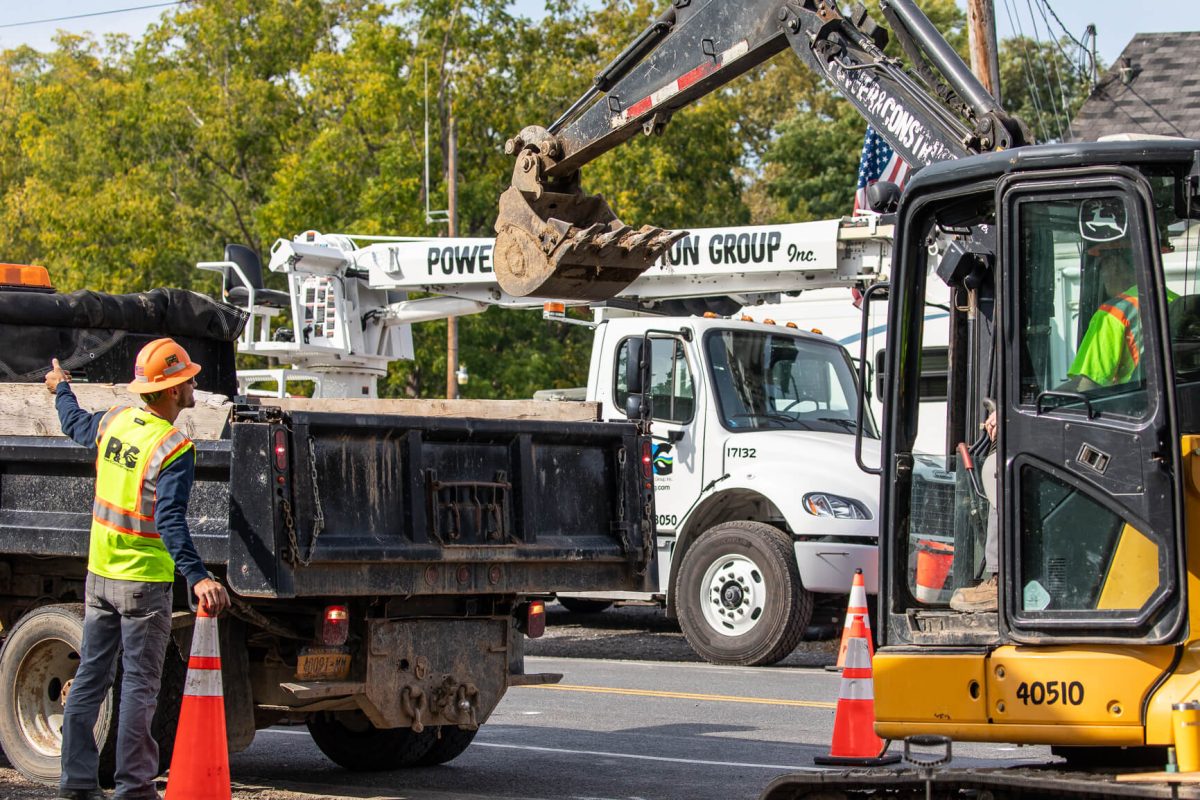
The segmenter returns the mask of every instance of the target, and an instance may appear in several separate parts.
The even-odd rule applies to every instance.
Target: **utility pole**
[[[967,13],[971,69],[991,95],[999,102],[1001,101],[998,54],[994,7],[994,0],[967,0]]]
[[[448,204],[448,236],[454,238],[458,236],[457,214],[457,135],[455,118],[450,114],[448,128],[447,190]],[[458,399],[459,387],[457,378],[458,362],[458,329],[456,317],[448,317],[447,322],[447,388],[446,395],[447,399]]]

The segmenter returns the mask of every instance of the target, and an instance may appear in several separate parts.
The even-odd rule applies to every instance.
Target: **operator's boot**
[[[950,598],[949,604],[952,610],[963,612],[995,612],[998,607],[998,583],[996,574],[992,574],[988,579],[973,587],[965,587],[957,589]]]

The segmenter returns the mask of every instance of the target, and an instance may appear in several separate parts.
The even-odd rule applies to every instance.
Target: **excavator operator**
[[[1110,298],[1093,314],[1075,357],[1068,371],[1068,376],[1077,391],[1087,391],[1131,382],[1138,377],[1142,339],[1141,322],[1138,303],[1138,290],[1129,250],[1108,250],[1100,256],[1098,264],[1103,288]],[[1178,296],[1168,289],[1168,301],[1174,301]]]

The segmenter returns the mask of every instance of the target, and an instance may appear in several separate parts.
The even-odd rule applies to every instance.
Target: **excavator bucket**
[[[617,295],[659,259],[687,231],[674,231],[648,226],[635,230],[621,222],[601,195],[585,195],[574,185],[570,193],[550,191],[539,186],[534,190],[518,188],[516,181],[500,197],[499,213],[495,227],[497,234],[494,255],[495,272],[502,289],[511,295],[591,302],[609,299]]]

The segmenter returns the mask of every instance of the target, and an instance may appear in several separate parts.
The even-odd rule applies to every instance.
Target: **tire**
[[[479,729],[466,730],[453,726],[438,726],[431,728],[427,728],[421,735],[428,735],[433,740],[429,750],[418,761],[415,766],[432,766],[447,763],[462,754],[471,744]]]
[[[60,775],[63,704],[78,665],[83,629],[83,604],[61,604],[40,607],[24,615],[9,633],[0,654],[0,691],[4,692],[0,707],[0,744],[12,765],[27,778],[40,783],[56,785]],[[110,781],[115,757],[117,723],[116,714],[117,703],[111,692],[100,708],[95,733],[100,749],[101,772],[107,770]]]
[[[799,643],[812,615],[812,594],[803,588],[790,538],[775,527],[755,521],[733,521],[716,525],[703,533],[684,555],[675,584],[677,615],[686,639],[697,654],[713,664],[755,666],[774,664],[788,655]]]
[[[392,770],[418,766],[437,741],[429,727],[419,735],[408,728],[381,729],[374,726],[361,711],[348,712],[321,712],[309,715],[306,722],[311,735],[318,748],[333,762],[350,771],[363,772]]]
[[[0,654],[0,687],[4,694],[0,707],[0,745],[14,767],[31,780],[57,786],[61,770],[61,734],[64,688],[68,689],[77,669],[82,638],[84,605],[80,604],[57,604],[35,609],[21,618],[8,635]],[[158,706],[150,728],[159,746],[159,772],[165,771],[170,762],[187,668],[172,640],[167,646]],[[118,650],[118,666],[113,688],[99,710],[95,732],[99,749],[99,779],[103,786],[112,786],[116,763],[116,742],[119,717],[119,688],[122,675]]]
[[[570,612],[580,614],[591,614],[600,613],[608,609],[613,605],[612,601],[601,600],[573,597],[558,597],[558,602]]]

